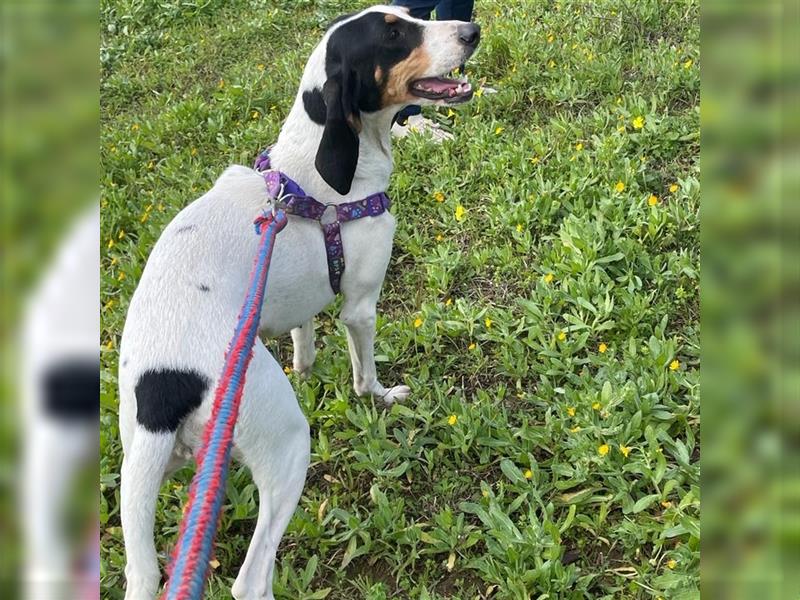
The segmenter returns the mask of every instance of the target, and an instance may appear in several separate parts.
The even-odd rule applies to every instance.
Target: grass
[[[699,10],[696,1],[481,1],[475,7],[484,32],[481,48],[468,67],[473,82],[484,79],[500,93],[481,96],[459,110],[428,113],[456,136],[440,148],[415,135],[395,143],[395,169],[390,190],[398,223],[394,252],[380,303],[376,353],[381,381],[412,386],[413,398],[388,410],[353,395],[344,332],[333,307],[318,318],[318,359],[310,381],[290,377],[312,429],[312,463],[303,497],[281,546],[275,587],[278,598],[370,599],[683,598],[698,597],[699,539],[698,239],[699,235]],[[121,451],[117,427],[116,348],[130,298],[155,239],[174,214],[208,188],[228,163],[250,164],[254,153],[274,140],[294,96],[304,62],[329,19],[353,8],[353,2],[232,0],[104,0],[102,7],[102,451],[101,502],[104,598],[122,598],[124,556],[118,510]],[[233,469],[209,587],[211,598],[226,598],[256,521],[256,493],[246,471]],[[184,470],[164,487],[159,501],[155,540],[164,558],[173,543],[192,470]],[[279,361],[290,365],[289,340],[268,342]]]

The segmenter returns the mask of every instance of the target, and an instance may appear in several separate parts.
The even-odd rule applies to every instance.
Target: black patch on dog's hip
[[[192,370],[160,369],[149,370],[142,374],[135,388],[137,407],[137,422],[150,432],[175,432],[184,418],[201,404],[203,397],[209,386],[208,378]]]
[[[43,374],[41,382],[42,386],[44,410],[46,414],[60,421],[99,421],[99,396],[100,374],[99,363],[90,359],[88,360],[73,360],[62,362],[51,367]]]

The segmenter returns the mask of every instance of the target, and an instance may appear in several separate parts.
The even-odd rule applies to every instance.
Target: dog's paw
[[[410,387],[403,385],[399,385],[387,389],[380,397],[386,405],[392,405],[392,403],[405,401],[409,396],[411,392]]]
[[[299,378],[304,380],[309,379],[312,373],[313,363],[311,364],[293,364],[292,370]]]

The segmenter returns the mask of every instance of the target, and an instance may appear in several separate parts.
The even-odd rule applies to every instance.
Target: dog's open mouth
[[[473,89],[469,82],[464,79],[453,79],[442,77],[430,77],[414,80],[410,86],[410,93],[415,96],[432,100],[441,100],[448,104],[453,104],[463,102],[470,100],[473,95]]]

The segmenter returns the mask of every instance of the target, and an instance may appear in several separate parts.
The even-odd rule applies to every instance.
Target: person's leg
[[[437,3],[436,0],[395,0],[391,3],[396,6],[400,6],[409,9],[411,16],[418,19],[429,20],[434,9]]]
[[[437,20],[455,20],[468,22],[472,20],[474,4],[474,0],[441,0],[436,7],[436,16]]]

